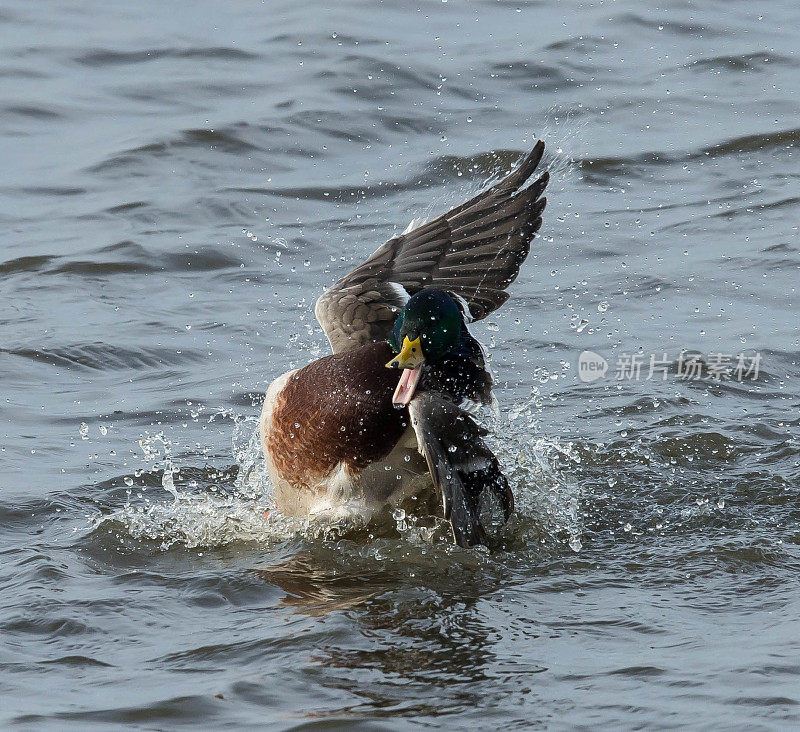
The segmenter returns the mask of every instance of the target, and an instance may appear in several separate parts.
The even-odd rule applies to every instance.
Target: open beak
[[[411,341],[407,335],[404,339],[401,351],[396,357],[386,364],[387,368],[403,369],[403,373],[393,396],[393,404],[397,407],[407,406],[411,400],[413,396],[421,375],[421,368],[425,360],[422,350],[419,337]]]

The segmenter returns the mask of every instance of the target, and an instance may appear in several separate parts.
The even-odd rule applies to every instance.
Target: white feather
[[[417,228],[423,224],[426,223],[426,219],[423,217],[413,218],[412,220],[401,234],[402,235],[406,234]]]
[[[404,306],[410,298],[410,296],[403,286],[396,282],[391,281],[387,281],[386,284],[391,290],[398,300],[400,306]]]
[[[461,305],[466,322],[469,323],[473,322],[474,318],[465,299],[459,295],[451,292],[450,295],[457,300],[460,305]]]

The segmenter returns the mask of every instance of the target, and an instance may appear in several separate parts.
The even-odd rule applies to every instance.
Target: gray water
[[[615,728],[783,729],[800,723],[800,507],[798,285],[799,71],[797,3],[499,0],[399,3],[118,2],[6,0],[0,8],[0,418],[0,726],[17,729],[328,728]],[[274,516],[253,432],[262,394],[272,377],[327,352],[311,308],[322,289],[414,218],[443,212],[511,168],[540,136],[546,141],[552,180],[545,223],[506,307],[472,330],[490,349],[501,409],[493,443],[517,491],[519,512],[493,552],[451,548],[416,515],[374,534],[308,530]],[[714,379],[714,354],[759,361],[758,375]],[[605,358],[609,371],[593,383],[580,380],[578,358],[585,349]],[[707,367],[690,379],[678,361],[681,350],[699,354]],[[644,363],[638,379],[624,367],[634,355]],[[670,367],[649,373],[650,356]]]

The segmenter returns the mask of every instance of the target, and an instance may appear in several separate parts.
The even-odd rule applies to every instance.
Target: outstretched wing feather
[[[388,241],[376,250],[369,259],[354,269],[317,300],[315,313],[336,353],[387,337],[398,312],[407,297],[426,287],[444,288],[464,299],[472,320],[484,318],[509,299],[505,290],[516,277],[529,251],[531,240],[540,227],[546,200],[542,195],[549,179],[547,171],[525,189],[516,193],[535,171],[543,155],[544,143],[540,141],[517,169],[490,188],[433,220]]]

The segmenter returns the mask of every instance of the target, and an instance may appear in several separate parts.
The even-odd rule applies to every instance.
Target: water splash
[[[271,490],[262,451],[258,419],[254,417],[245,417],[236,420],[232,439],[232,449],[238,468],[235,484],[235,488],[241,495],[256,499],[271,494]]]
[[[297,523],[273,512],[272,492],[267,479],[259,441],[257,420],[252,417],[234,419],[232,447],[237,467],[224,470],[181,467],[174,456],[174,443],[161,432],[143,437],[139,442],[146,468],[135,473],[137,479],[161,475],[161,488],[173,498],[167,502],[145,494],[147,486],[142,486],[133,500],[134,485],[130,477],[124,481],[127,488],[127,500],[123,506],[93,520],[94,528],[109,524],[119,525],[128,536],[138,540],[157,541],[163,550],[177,544],[190,548],[215,547],[242,542],[264,543],[284,540],[298,532]]]
[[[336,538],[355,527],[310,525],[308,521],[285,517],[274,510],[273,496],[261,447],[256,417],[227,414],[234,422],[230,445],[235,465],[221,470],[213,467],[200,468],[178,464],[176,442],[161,432],[145,435],[139,443],[145,467],[122,479],[126,489],[126,501],[122,506],[94,519],[94,528],[110,524],[120,528],[125,535],[141,541],[155,541],[163,551],[175,545],[196,548],[220,547],[236,543],[272,544],[300,535],[310,539]],[[516,494],[516,517],[500,535],[509,549],[518,542],[569,546],[576,551],[581,549],[580,490],[566,478],[561,466],[564,459],[574,463],[581,461],[571,443],[565,445],[545,437],[536,437],[541,404],[538,387],[533,387],[530,398],[514,406],[505,418],[495,415],[488,416],[488,426],[494,431],[489,440]],[[438,516],[418,516],[399,508],[393,513],[394,528],[407,544],[433,544],[450,541],[450,526]],[[172,500],[156,495],[160,478],[160,487]],[[372,542],[371,529],[362,536]]]
[[[569,478],[569,472],[563,468],[563,463],[580,464],[581,458],[573,442],[564,443],[552,438],[540,436],[538,422],[542,405],[538,387],[533,386],[530,398],[517,404],[503,416],[493,415],[490,421],[491,434],[489,441],[515,494],[516,527],[518,534],[513,538],[528,541],[535,540],[543,544],[564,543],[577,553],[582,547],[581,539],[583,528],[580,511],[581,491],[578,482]]]

